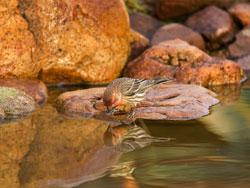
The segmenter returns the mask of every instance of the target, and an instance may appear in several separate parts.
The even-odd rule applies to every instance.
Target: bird
[[[165,82],[171,81],[174,79],[166,78],[161,78],[152,80],[140,79],[128,78],[124,77],[122,78],[118,78],[116,79],[108,85],[104,92],[103,97],[103,102],[107,109],[107,112],[111,112],[112,113],[116,110],[118,106],[122,106],[125,107],[128,105],[133,105],[135,108],[137,104],[143,100],[145,96],[147,91],[155,85]]]
[[[176,139],[174,138],[170,138],[154,137],[146,133],[146,131],[141,127],[137,125],[132,124],[126,125],[128,124],[125,124],[113,127],[109,125],[103,137],[105,146],[113,147],[116,151],[123,152],[123,153],[130,152],[134,150],[140,149],[149,145],[154,142],[166,142]]]

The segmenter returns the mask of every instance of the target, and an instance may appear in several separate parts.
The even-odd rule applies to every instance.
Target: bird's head
[[[107,107],[107,111],[109,112],[113,112],[117,106],[123,105],[123,101],[121,95],[116,89],[109,87],[108,86],[104,92],[103,98],[103,102],[106,107]]]

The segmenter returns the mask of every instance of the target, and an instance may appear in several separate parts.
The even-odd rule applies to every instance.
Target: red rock
[[[233,39],[234,35],[234,24],[232,19],[229,14],[225,11],[214,6],[209,6],[195,13],[187,19],[186,24],[189,27],[196,31],[202,35],[207,39],[211,42],[210,43],[208,47],[212,49],[217,48],[222,44],[225,44],[229,42]]]
[[[130,37],[131,53],[129,59],[132,60],[136,58],[137,57],[142,54],[142,52],[146,50],[150,45],[150,41],[146,38],[137,32],[132,29],[130,31]]]
[[[138,104],[134,110],[135,114],[135,118],[154,119],[180,119],[178,120],[194,119],[208,114],[209,112],[208,108],[212,105],[218,103],[215,93],[200,86],[194,85],[186,85],[180,84],[176,85],[160,84],[155,87],[147,93],[144,100]],[[66,93],[59,96],[57,100],[57,107],[58,111],[69,116],[84,117],[88,116],[97,118],[102,120],[111,121],[115,121],[114,117],[111,117],[106,114],[106,109],[103,105],[101,95],[105,88],[91,88],[93,89],[75,91]],[[128,117],[128,113],[123,115],[116,115],[115,117],[120,121],[132,121]],[[92,95],[87,96],[87,93],[92,93]],[[79,108],[80,104],[85,107]],[[94,96],[99,96],[94,99],[92,97]],[[92,100],[92,103],[88,102]]]
[[[0,55],[1,53],[0,62],[0,78],[30,78],[32,79],[37,77],[40,70],[40,64],[34,60],[34,56],[37,48],[33,34],[28,30],[28,25],[25,19],[21,15],[20,11],[17,9],[18,1],[14,0],[8,1],[1,1],[0,4]]]
[[[185,83],[198,84],[203,86],[214,85],[220,85],[232,83],[238,83],[244,78],[244,74],[239,65],[233,61],[227,60],[216,59],[209,56],[205,53],[197,48],[183,41],[177,39],[163,42],[148,49],[140,56],[134,60],[128,63],[124,71],[124,76],[128,77],[137,78],[141,78],[152,79],[165,77],[176,78],[177,82]]]
[[[205,43],[201,35],[200,34],[185,26],[177,23],[173,23],[161,27],[161,28],[156,31],[151,41],[152,41],[153,46],[154,45],[167,40],[180,39],[187,42],[191,45],[193,45],[201,49],[205,49]]]
[[[229,9],[229,13],[231,14],[244,25],[246,25],[250,24],[250,4],[248,3],[239,3],[241,4],[236,4],[236,5]]]
[[[47,101],[48,95],[47,87],[46,86],[42,81],[38,80],[17,79],[0,79],[0,86],[3,86],[17,89],[18,90],[24,91],[27,95],[31,96],[36,102],[38,104],[43,104]]]
[[[228,48],[231,56],[240,56],[244,55],[248,53],[250,53],[250,25],[239,32],[236,36],[236,41],[230,45],[229,46]]]
[[[56,0],[31,0],[33,1],[25,0],[20,1],[20,7],[28,21],[30,29],[36,38],[39,50],[36,56],[36,61],[42,64],[42,69],[39,75],[42,80],[47,83],[56,83],[60,82],[71,83],[107,83],[119,76],[128,58],[130,52],[129,29],[129,21],[127,12],[123,0],[73,0],[75,1],[64,0],[60,1]]]
[[[149,39],[150,40],[157,29],[161,27],[162,25],[163,24],[156,19],[148,15],[140,13],[132,13],[128,16],[130,16],[130,27],[141,34],[145,37]]]
[[[190,13],[201,8],[202,7],[209,5],[214,5],[225,8],[226,7],[230,6],[234,1],[235,0],[177,0],[158,0],[155,2],[156,6],[156,13],[158,17],[162,20],[168,19],[169,18],[173,18],[186,14]]]

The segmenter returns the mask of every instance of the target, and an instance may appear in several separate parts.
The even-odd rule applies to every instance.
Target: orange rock
[[[232,61],[228,60],[216,59],[209,56],[205,53],[197,48],[188,44],[188,43],[178,39],[163,42],[148,49],[140,56],[134,60],[128,63],[128,64],[124,71],[124,76],[128,77],[137,78],[141,78],[152,79],[164,77],[176,78],[177,82],[185,83],[198,84],[203,86],[214,85],[220,85],[232,83],[238,83],[244,78],[244,74],[242,70],[238,64]]]
[[[40,78],[47,83],[67,82],[68,83],[79,83],[83,82],[90,83],[107,83],[118,77],[125,64],[129,55],[130,48],[129,33],[129,21],[123,0],[64,0],[60,1],[54,0],[41,0],[27,1],[20,2],[21,7],[30,25],[30,30],[35,34],[39,49],[36,59],[42,66],[42,70],[40,74]]]
[[[230,13],[244,25],[249,25],[250,23],[250,3],[239,3],[241,4],[236,4],[236,5],[229,9],[229,13]]]
[[[17,8],[18,2],[12,0],[10,1],[1,1],[0,4],[0,55],[1,53],[0,61],[0,65],[1,69],[0,72],[0,78],[37,78],[40,68],[39,63],[35,62],[33,58],[36,50],[36,45],[35,40],[32,34],[28,29],[28,25],[25,19],[21,15]]]

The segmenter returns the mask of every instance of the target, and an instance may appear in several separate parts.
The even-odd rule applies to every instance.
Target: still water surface
[[[166,142],[154,143],[133,151],[118,149],[104,143],[104,136],[108,128],[108,123],[90,119],[71,119],[58,114],[53,105],[53,101],[58,94],[76,88],[64,88],[60,89],[50,88],[50,98],[47,104],[31,116],[20,121],[0,126],[1,132],[6,132],[6,138],[3,133],[0,138],[1,142],[0,162],[5,165],[0,168],[0,187],[22,187],[26,188],[47,187],[106,188],[134,188],[141,187],[150,188],[181,187],[250,187],[250,84],[246,83],[236,94],[232,94],[232,100],[226,95],[226,102],[213,107],[210,115],[196,120],[184,121],[164,121],[140,120],[135,123],[148,135],[156,137],[170,137],[176,139]],[[126,126],[120,125],[116,130],[126,131]]]

